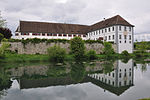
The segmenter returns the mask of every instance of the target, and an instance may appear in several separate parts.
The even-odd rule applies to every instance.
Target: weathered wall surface
[[[70,49],[70,44],[68,43],[49,43],[49,44],[42,42],[44,43],[39,43],[33,44],[35,43],[29,43],[25,45],[23,43],[19,42],[11,42],[13,43],[9,43],[11,44],[10,49],[11,51],[18,52],[18,54],[46,54],[47,52],[47,48],[51,47],[55,45],[60,45],[61,47],[66,49],[67,53],[69,53]],[[102,53],[102,49],[105,47],[101,44],[99,43],[93,43],[91,44],[87,43],[85,44],[86,50],[87,51],[88,51],[92,49],[96,51],[97,55],[98,54]],[[113,45],[114,50],[116,51],[116,47],[117,46]]]

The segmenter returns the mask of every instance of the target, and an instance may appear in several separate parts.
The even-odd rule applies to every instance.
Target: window
[[[119,78],[121,78],[121,72],[119,75]]]
[[[99,29],[99,33],[100,35],[100,31]]]
[[[106,27],[105,32],[107,32],[107,28]]]
[[[127,37],[128,36],[124,35],[124,39],[127,39]]]
[[[125,42],[126,44],[126,39]]]
[[[131,27],[129,27],[129,31],[131,31]]]
[[[57,34],[53,34],[53,36],[57,36]]]
[[[119,35],[119,39],[121,39],[121,35]]]
[[[112,31],[114,31],[114,27],[112,27]]]
[[[109,31],[110,33],[110,29],[109,27]]]
[[[128,42],[131,43],[131,41]]]
[[[130,71],[129,76],[131,76],[131,72]]]
[[[103,29],[102,32],[103,34]]]
[[[72,35],[70,34],[67,36],[72,37]]]
[[[121,82],[119,82],[119,86],[121,86]]]
[[[65,34],[63,34],[63,36],[68,36]]]
[[[59,36],[62,36],[62,34],[59,34]]]
[[[52,34],[51,33],[47,33],[47,36],[52,36]]]
[[[121,31],[121,26],[119,26],[119,31]]]
[[[124,26],[124,31],[127,31],[126,26]]]
[[[120,42],[121,44],[121,41]]]
[[[131,35],[129,35],[129,40],[131,40]]]
[[[113,72],[113,76],[114,78],[114,74]]]
[[[114,35],[112,35],[112,36],[114,40]]]
[[[42,36],[45,36],[45,33],[42,33]]]
[[[109,41],[111,38],[111,36],[109,36]]]
[[[77,35],[72,35],[75,37]]]

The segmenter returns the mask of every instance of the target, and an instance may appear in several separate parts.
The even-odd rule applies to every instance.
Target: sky
[[[19,20],[28,21],[37,21],[48,22],[67,23],[76,24],[91,25],[97,22],[102,21],[105,17],[106,19],[116,15],[120,15],[130,23],[134,25],[135,25],[135,33],[150,33],[150,0],[0,0],[0,6],[1,16],[5,19],[7,20],[7,26],[14,32],[19,24]]]

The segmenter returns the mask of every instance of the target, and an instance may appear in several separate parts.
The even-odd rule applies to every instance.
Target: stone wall
[[[67,53],[69,53],[70,49],[70,44],[68,43],[50,43],[46,44],[45,42],[39,43],[33,44],[35,43],[29,43],[25,45],[23,43],[19,42],[12,42],[10,47],[10,50],[18,53],[19,54],[46,54],[47,52],[47,48],[51,47],[55,45],[60,45],[61,47],[66,49]],[[98,54],[102,53],[102,49],[105,47],[101,44],[99,43],[93,43],[91,44],[87,43],[85,44],[86,50],[87,51],[88,51],[92,49],[96,51],[97,55]],[[114,50],[116,51],[116,45],[113,45]]]

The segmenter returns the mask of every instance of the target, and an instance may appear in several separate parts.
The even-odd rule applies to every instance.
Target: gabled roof
[[[115,25],[121,25],[134,27],[134,25],[132,25],[124,19],[119,15],[117,15],[108,19],[106,19],[95,24],[91,25],[90,30],[91,31],[103,28],[109,27]]]
[[[20,25],[17,29],[16,32],[24,32],[41,33],[65,33],[70,34],[68,33],[72,34],[76,33],[81,34],[86,34],[88,32],[108,27],[115,25],[121,25],[134,27],[134,25],[132,25],[124,19],[119,15],[117,15],[113,17],[99,22],[90,26],[84,25],[73,24],[57,23],[40,22],[30,21],[20,21]]]
[[[75,33],[82,34],[86,34],[86,29],[90,26],[85,25],[69,24],[60,23],[56,23],[40,22],[24,21],[20,21],[20,32],[30,32],[37,33],[35,32],[42,33]],[[15,31],[19,31],[18,29]]]

